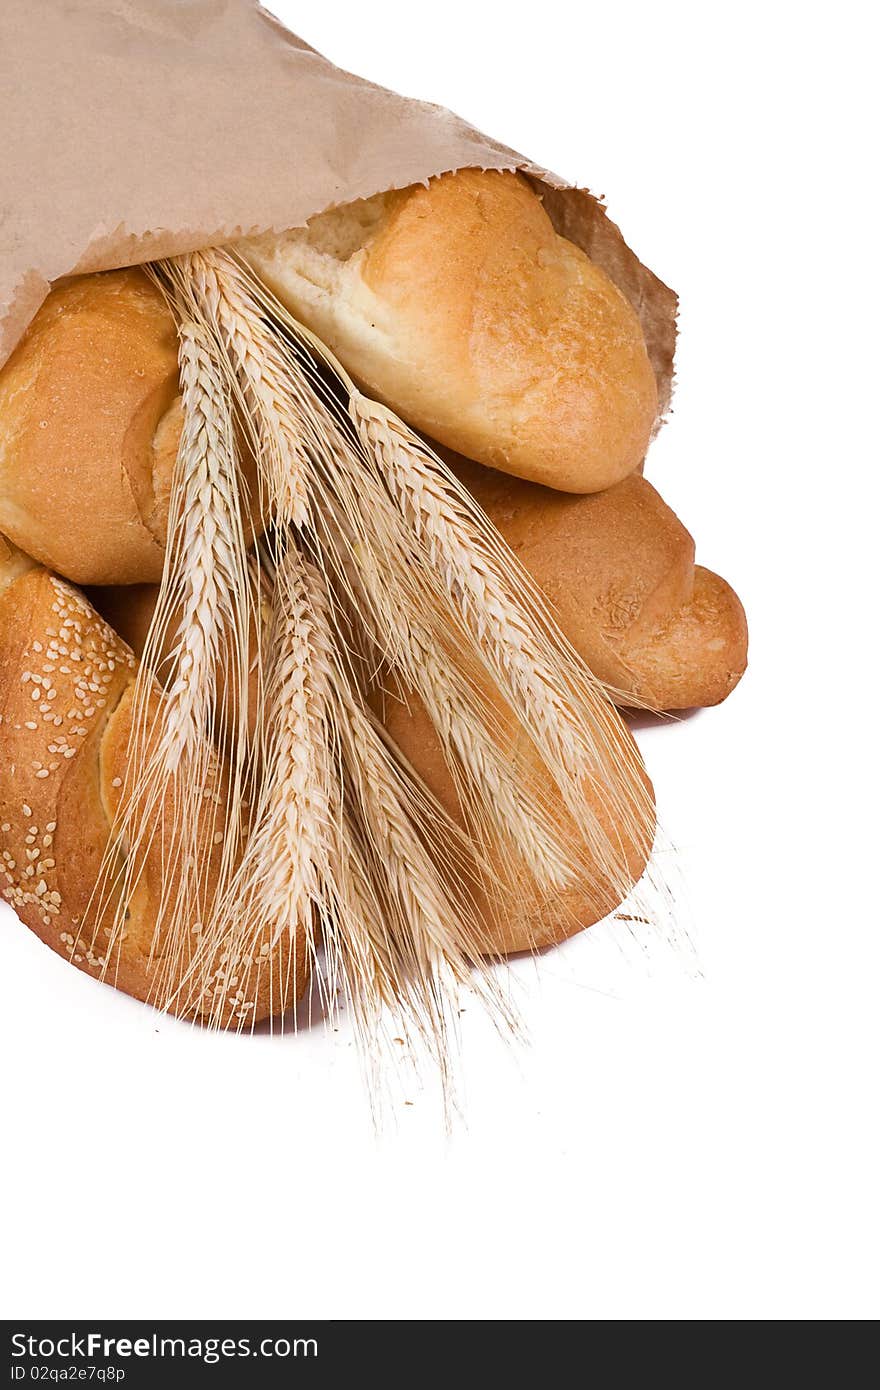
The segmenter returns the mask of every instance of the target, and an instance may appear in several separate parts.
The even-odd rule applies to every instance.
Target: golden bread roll
[[[0,884],[4,898],[41,939],[80,968],[145,1001],[164,1003],[183,979],[192,954],[166,961],[166,941],[156,929],[160,898],[174,884],[163,883],[158,837],[146,853],[143,872],[127,905],[124,933],[108,954],[110,929],[118,903],[118,888],[99,903],[93,896],[126,776],[136,665],[132,654],[77,590],[40,567],[26,567],[7,546],[8,560],[0,562]],[[295,948],[258,941],[252,958],[229,960],[218,956],[202,995],[194,999],[188,983],[168,1007],[185,1016],[209,1016],[229,1027],[244,1027],[285,1010],[303,991],[306,981],[305,941],[301,936]],[[206,796],[202,838],[209,893],[216,882],[219,854],[210,796]],[[222,797],[224,772],[218,761],[213,787]],[[166,803],[157,814],[166,816],[172,808]]]
[[[0,529],[29,555],[78,584],[125,584],[159,580],[163,565],[172,475],[182,426],[176,326],[164,299],[142,270],[136,268],[76,278],[53,289],[0,374]],[[258,497],[253,464],[243,449],[242,469],[250,499]]]
[[[301,229],[240,243],[239,250],[291,312],[322,338],[368,394],[378,397],[415,427],[472,459],[568,492],[591,492],[610,486],[640,466],[659,412],[656,383],[635,309],[605,273],[571,242],[557,234],[532,187],[518,174],[469,169],[323,213]]]
[[[599,494],[573,498],[514,478],[443,451],[447,462],[485,510],[525,568],[551,602],[560,627],[595,675],[619,692],[619,699],[665,711],[711,705],[722,702],[736,685],[746,668],[748,640],[745,613],[736,595],[724,580],[694,564],[694,542],[684,526],[645,479],[637,474]]]
[[[499,891],[489,899],[479,887],[474,894],[483,932],[482,946],[486,955],[505,954],[539,949],[561,941],[606,917],[620,905],[623,894],[604,875],[586,865],[582,882],[551,897],[540,897],[526,873],[515,891]],[[437,734],[420,701],[409,695],[406,703],[393,698],[384,702],[383,723],[401,753],[458,824],[465,824],[454,781]],[[646,866],[656,831],[652,785],[631,734],[622,721],[616,721],[615,746],[638,766],[646,795],[631,800],[628,807],[629,826],[611,822],[600,788],[616,775],[609,761],[589,790],[590,802],[608,836],[620,845],[631,888],[637,883]],[[548,774],[543,769],[528,735],[508,711],[503,722],[509,738],[504,753],[515,772],[537,781],[549,805],[557,805],[554,821],[570,834],[574,831]],[[500,714],[504,708],[497,699],[492,702]]]

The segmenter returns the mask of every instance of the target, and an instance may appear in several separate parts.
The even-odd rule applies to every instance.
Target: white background
[[[464,1017],[466,1121],[446,1140],[436,1098],[405,1081],[383,1138],[374,1139],[348,1034],[246,1039],[209,1036],[156,1015],[74,972],[3,911],[0,958],[5,983],[2,1309],[6,1316],[810,1318],[876,1316],[877,1152],[876,654],[877,232],[868,5],[767,3],[476,4],[353,3],[273,5],[317,49],[385,85],[446,104],[542,164],[601,193],[639,255],[682,296],[675,415],[652,450],[647,473],[696,536],[699,559],[732,579],[751,618],[751,670],[726,706],[640,734],[684,882],[702,978],[655,952],[647,966],[597,932],[515,972],[531,1045],[510,1054],[471,1010]]]

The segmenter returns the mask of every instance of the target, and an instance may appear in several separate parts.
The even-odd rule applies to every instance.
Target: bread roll
[[[165,999],[169,970],[172,988],[181,980],[191,957],[186,953],[172,965],[164,958],[167,942],[156,930],[163,864],[156,839],[127,908],[124,935],[108,958],[108,937],[118,899],[114,894],[100,909],[92,897],[126,775],[136,663],[130,651],[75,589],[39,567],[29,567],[6,546],[10,558],[0,564],[0,889],[15,911],[48,945],[82,969],[145,1001],[156,1002],[157,988]],[[301,937],[294,948],[258,941],[254,960],[216,960],[203,995],[195,999],[187,984],[170,1010],[193,1017],[217,1013],[224,1026],[240,1028],[283,1011],[305,989],[305,942]],[[210,886],[216,882],[219,852],[206,796],[204,825],[199,827]],[[224,772],[218,762],[213,788],[222,796]],[[167,800],[160,815],[172,810]]]
[[[74,279],[53,289],[0,374],[0,531],[43,564],[79,584],[125,584],[158,580],[162,573],[172,475],[182,426],[175,324],[162,296],[141,270],[131,269]],[[257,498],[253,463],[243,450],[242,467],[250,498]]]
[[[566,496],[482,467],[444,450],[447,461],[480,503],[549,600],[562,629],[594,674],[612,688],[616,702],[668,711],[717,705],[736,687],[747,665],[748,631],[742,604],[725,580],[694,563],[694,542],[684,526],[646,480],[637,474],[603,493],[581,497]],[[91,598],[100,612],[140,656],[156,600],[157,587],[144,585],[131,588],[94,590]],[[255,710],[255,691],[252,687],[250,709]]]
[[[503,955],[540,949],[565,939],[611,914],[621,903],[619,888],[596,870],[586,867],[582,882],[549,898],[538,896],[533,881],[525,872],[515,890],[500,892],[493,902],[478,887],[475,896],[483,932],[482,945],[486,955]],[[464,824],[461,807],[440,740],[422,705],[415,697],[407,697],[407,703],[391,698],[385,702],[383,717],[386,729],[402,754],[457,823]],[[611,841],[619,841],[631,888],[642,875],[653,843],[656,826],[653,810],[653,789],[632,736],[622,721],[617,722],[615,747],[636,759],[646,796],[629,800],[631,827],[611,822],[600,790],[614,774],[610,758],[588,790],[590,802]],[[548,774],[542,769],[529,736],[509,712],[503,720],[509,738],[505,751],[515,773],[536,779],[548,805],[557,804],[556,822],[569,834],[575,833]],[[497,699],[493,703],[500,714],[503,708]]]
[[[244,255],[282,301],[329,345],[363,388],[443,444],[485,464],[569,492],[590,492],[608,487],[638,468],[658,417],[656,384],[635,310],[607,276],[577,247],[557,234],[532,187],[518,174],[468,169],[326,212],[303,229],[239,244]]]
[[[483,467],[445,451],[446,459],[493,521],[528,572],[550,601],[563,631],[596,676],[616,689],[618,701],[668,710],[714,705],[727,698],[746,668],[748,640],[746,618],[736,594],[724,580],[694,564],[694,541],[680,521],[645,479],[636,474],[604,492],[590,496],[568,497]]]

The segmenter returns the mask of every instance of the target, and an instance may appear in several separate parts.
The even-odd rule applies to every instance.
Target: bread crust
[[[621,893],[596,868],[585,865],[582,879],[577,885],[544,898],[537,892],[532,877],[524,871],[514,887],[488,895],[474,872],[474,898],[480,929],[480,946],[487,956],[538,950],[561,941],[607,917],[621,904]],[[420,700],[408,694],[406,701],[387,698],[382,709],[385,727],[402,754],[456,822],[464,826],[464,816],[439,737]],[[630,836],[610,820],[599,787],[614,774],[609,751],[604,780],[601,771],[585,793],[608,838],[619,844],[632,888],[644,871],[654,839],[653,788],[632,736],[622,721],[617,721],[614,749],[627,755],[638,768],[646,796],[631,807],[637,832]],[[548,807],[556,806],[554,818],[567,836],[575,833],[547,772],[542,768],[529,736],[496,698],[493,702],[506,730],[505,758],[515,774],[536,782]]]
[[[670,710],[717,704],[733,690],[747,666],[748,633],[743,608],[729,584],[694,564],[695,543],[683,524],[644,477],[635,474],[600,494],[569,497],[480,466],[444,450],[445,459],[493,521],[517,557],[551,603],[562,630],[596,676],[615,690],[617,702]]]
[[[592,492],[609,486],[639,467],[658,417],[657,389],[637,315],[620,290],[576,245],[557,235],[535,192],[519,174],[469,169],[313,219],[308,230],[243,244],[246,256],[284,302],[324,339],[365,389],[400,413],[410,424],[472,459],[565,491]]]
[[[164,298],[142,270],[135,268],[75,278],[54,288],[0,374],[0,530],[41,563],[79,585],[109,585],[159,581],[163,569],[172,481],[183,421],[179,384],[177,330]],[[248,536],[262,529],[255,463],[241,440],[240,456]]]
[[[161,476],[154,481],[153,438],[178,393],[177,337],[173,320],[159,292],[139,270],[129,270],[75,279],[53,290],[0,375],[0,527],[19,547],[76,582],[125,583],[161,577],[165,540],[155,514],[156,491],[166,485]],[[165,453],[159,468],[167,470],[169,461]]]
[[[673,710],[714,706],[724,701],[740,681],[747,665],[748,637],[747,619],[742,603],[730,585],[720,575],[697,565],[694,569],[692,598],[669,615],[666,622],[638,646],[638,652],[630,656],[631,664],[638,663],[640,689],[647,693],[646,703],[658,709]]]

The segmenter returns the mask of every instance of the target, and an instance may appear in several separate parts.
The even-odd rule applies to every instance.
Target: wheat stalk
[[[173,536],[172,547],[184,561],[179,581],[169,586],[169,597],[181,597],[177,633],[169,663],[174,674],[167,696],[161,752],[167,772],[175,772],[183,755],[192,753],[211,725],[211,710],[215,699],[213,679],[217,674],[225,633],[240,626],[237,602],[245,585],[245,552],[238,499],[239,475],[228,407],[221,376],[206,344],[205,334],[190,320],[179,324],[181,394],[184,418],[169,528]],[[153,648],[161,624],[155,623],[146,648]],[[168,606],[160,595],[158,611]]]
[[[196,311],[207,318],[226,351],[233,385],[241,391],[242,419],[250,430],[263,482],[276,518],[302,528],[308,517],[306,437],[309,429],[289,388],[288,364],[278,338],[271,330],[238,264],[228,254],[214,248],[180,257],[173,264],[173,282]]]
[[[362,554],[358,574],[361,620],[368,624],[374,644],[381,644],[381,633],[393,633],[391,646],[385,649],[394,666],[420,698],[444,748],[469,825],[480,841],[498,847],[508,844],[530,870],[538,886],[549,894],[568,885],[577,878],[576,858],[552,825],[531,778],[524,771],[517,773],[500,746],[501,733],[477,686],[463,674],[462,668],[394,582],[393,573],[367,564]]]
[[[412,1019],[441,1062],[445,1057],[445,1020],[448,1004],[462,987],[489,989],[497,1010],[513,1021],[496,991],[472,972],[479,955],[479,934],[465,884],[447,869],[444,874],[429,847],[437,844],[438,832],[450,829],[448,818],[428,791],[414,784],[387,745],[356,687],[344,676],[337,652],[331,689],[336,701],[336,722],[341,758],[344,817],[349,832],[341,854],[354,862],[358,898],[364,900],[364,873],[371,887],[368,900],[383,910],[373,921],[358,915],[366,930],[367,951],[360,967],[361,978],[372,979],[375,1008],[366,1025],[375,1029],[379,1005],[391,1002]],[[306,568],[313,609],[322,629],[337,627],[325,578],[313,564]]]
[[[158,849],[162,865],[162,888],[154,940],[156,1001],[167,1008],[191,953],[193,924],[209,919],[215,896],[231,878],[237,856],[247,773],[246,700],[250,593],[238,491],[239,473],[230,406],[222,369],[204,326],[186,316],[179,322],[179,355],[183,424],[173,477],[163,578],[135,689],[126,777],[111,843],[126,846],[121,868],[108,854],[99,879],[98,898],[119,894],[111,932],[111,946],[124,928],[125,906],[136,887],[150,853]],[[221,729],[229,725],[227,701],[237,708],[229,777],[220,777],[217,748]],[[166,694],[157,702],[155,675],[162,668],[172,672]],[[204,849],[220,840],[219,868]]]
[[[540,613],[522,599],[530,596],[482,515],[427,446],[387,409],[352,390],[349,406],[351,416],[369,454],[375,459],[402,512],[424,546],[435,573],[440,576],[448,600],[471,633],[476,651],[517,713],[554,776],[572,815],[583,829],[592,852],[615,881],[626,882],[626,866],[592,811],[583,788],[601,778],[612,806],[639,833],[631,810],[633,790],[639,806],[645,801],[640,782],[633,784],[634,767],[619,755],[609,758],[615,716],[606,693],[563,641],[553,642]]]
[[[253,957],[258,940],[271,953],[285,936],[295,951],[301,938],[310,959],[317,957],[316,919],[327,914],[330,852],[333,832],[330,807],[333,772],[330,758],[327,701],[327,661],[321,656],[327,635],[319,628],[310,607],[302,558],[291,540],[274,576],[274,606],[265,654],[266,669],[262,721],[262,769],[249,836],[238,867],[203,934],[188,979],[198,981],[210,959],[222,944],[238,958]]]

